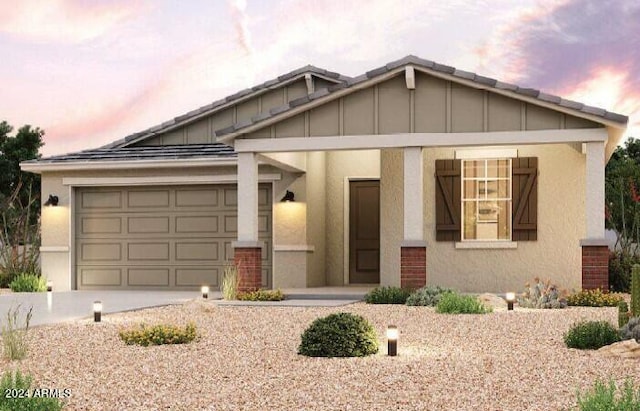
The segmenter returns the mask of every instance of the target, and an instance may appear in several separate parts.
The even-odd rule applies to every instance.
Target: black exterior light
[[[397,356],[397,346],[399,334],[398,328],[394,325],[388,325],[386,334],[388,345],[388,356]]]
[[[94,301],[93,306],[94,318],[94,322],[101,322],[101,317],[103,306],[101,301]]]
[[[294,192],[288,190],[287,189],[285,194],[281,200],[281,202],[294,202],[295,200],[294,196]]]
[[[515,299],[515,293],[513,292],[508,292],[507,291],[505,300],[507,301],[507,309],[508,311],[512,311],[514,306]]]
[[[46,206],[58,206],[59,200],[58,196],[50,194],[47,201],[43,204]]]

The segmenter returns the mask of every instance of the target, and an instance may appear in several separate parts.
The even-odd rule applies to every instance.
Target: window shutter
[[[436,241],[460,241],[461,237],[461,160],[436,160]]]
[[[537,189],[538,161],[537,157],[512,158],[512,186],[513,206],[512,229],[512,241],[537,241]]]

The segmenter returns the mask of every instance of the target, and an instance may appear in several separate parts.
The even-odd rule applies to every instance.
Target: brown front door
[[[365,283],[380,283],[380,186],[378,180],[367,180],[365,181],[350,181],[349,231],[350,235],[349,244],[349,280],[350,284]]]

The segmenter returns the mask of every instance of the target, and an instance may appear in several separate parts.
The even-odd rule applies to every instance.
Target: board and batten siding
[[[225,265],[234,260],[231,244],[237,237],[237,189],[235,185],[192,185],[186,186],[123,187],[79,188],[76,194],[75,214],[76,240],[76,280],[78,289],[198,289],[203,283],[218,288]],[[259,238],[266,243],[263,253],[263,286],[270,287],[271,257],[271,187],[263,184],[259,189]]]
[[[406,133],[525,131],[536,130],[576,128],[598,128],[603,126],[596,123],[501,95],[488,90],[482,90],[437,78],[424,73],[416,72],[416,86],[414,90],[407,89],[403,74],[320,105],[271,125],[243,135],[238,138],[263,138],[310,137]]]

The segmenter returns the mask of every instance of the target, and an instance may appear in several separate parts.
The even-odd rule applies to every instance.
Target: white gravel
[[[33,375],[37,388],[72,389],[67,409],[102,410],[416,410],[560,410],[575,406],[577,389],[588,389],[597,378],[622,381],[629,376],[640,386],[640,363],[636,360],[607,358],[595,352],[567,349],[561,337],[571,324],[580,319],[617,321],[617,308],[570,308],[562,310],[532,310],[500,311],[485,315],[437,315],[433,308],[358,304],[329,308],[216,306],[213,302],[192,301],[186,304],[103,316],[103,323],[84,321],[33,328],[31,332],[31,353],[21,362],[0,361],[0,369],[19,368]],[[371,321],[378,333],[381,344],[381,352],[371,357],[342,359],[310,358],[296,355],[301,333],[316,318],[338,311],[356,312]],[[195,320],[201,337],[188,345],[147,347],[127,346],[117,337],[119,328],[141,322],[185,324]],[[401,332],[397,357],[387,357],[384,333],[388,324],[396,324]]]

